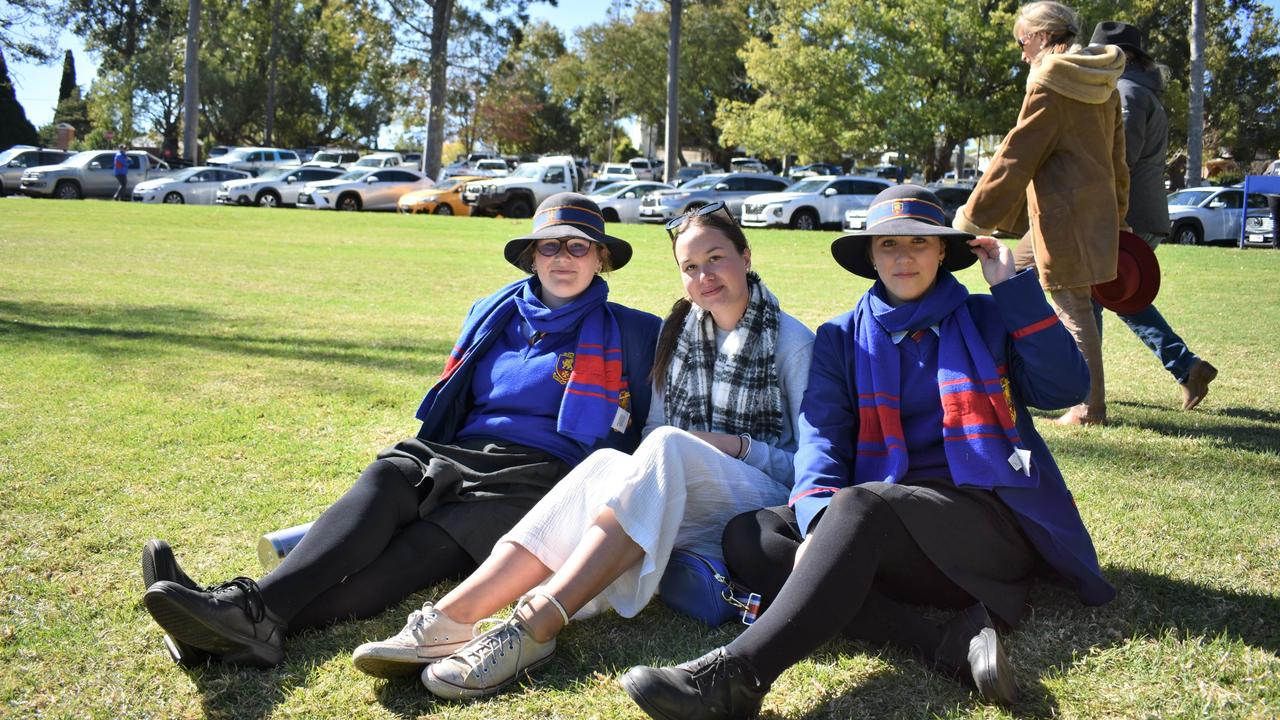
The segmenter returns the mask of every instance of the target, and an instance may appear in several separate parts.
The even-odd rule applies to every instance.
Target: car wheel
[[[435,209],[433,214],[449,216],[454,214],[451,206],[446,203],[440,203]]]
[[[1203,240],[1200,229],[1191,223],[1184,223],[1175,227],[1172,237],[1177,244],[1186,245],[1199,245]]]
[[[247,196],[241,196],[236,200],[236,204],[240,206],[249,206],[253,204]]]
[[[279,207],[280,203],[280,198],[275,192],[269,191],[261,191],[256,198],[256,204],[261,207],[274,208]]]
[[[341,211],[357,211],[361,210],[361,200],[356,194],[346,194],[339,198],[336,208]]]
[[[617,211],[612,208],[607,208],[602,211],[603,218],[607,222],[616,223],[621,222]]]
[[[532,216],[532,209],[528,201],[522,198],[517,198],[509,203],[506,216],[510,218],[527,218]]]
[[[814,230],[818,229],[818,218],[814,212],[806,209],[796,211],[793,216],[791,222],[791,228],[799,230]]]
[[[62,181],[55,186],[54,197],[58,199],[71,200],[81,199],[82,195],[78,184],[71,181]]]
[[[184,204],[184,198],[178,191],[172,191],[164,196],[163,201],[166,204]]]

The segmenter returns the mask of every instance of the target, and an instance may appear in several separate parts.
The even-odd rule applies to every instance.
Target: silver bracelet
[[[749,454],[751,445],[751,439],[750,435],[746,433],[739,434],[740,446],[739,453],[736,457],[736,459],[743,460]]]

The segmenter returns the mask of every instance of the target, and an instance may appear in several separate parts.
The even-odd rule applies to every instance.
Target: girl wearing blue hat
[[[144,606],[170,636],[171,651],[189,663],[214,658],[228,663],[271,667],[282,661],[285,632],[374,615],[419,589],[466,575],[488,556],[496,541],[583,459],[597,448],[635,449],[643,423],[628,418],[649,412],[648,378],[659,327],[658,317],[609,302],[602,271],[623,267],[632,256],[629,244],[608,234],[596,203],[575,193],[561,193],[544,200],[533,220],[534,232],[506,243],[505,259],[529,274],[473,305],[443,372],[417,410],[419,433],[381,452],[348,492],[325,511],[281,565],[257,581],[243,576],[211,588],[201,588],[180,570],[167,543],[153,539],[143,548]],[[471,639],[470,634],[452,639],[457,647]]]
[[[1071,586],[1085,604],[1102,604],[1115,594],[1101,575],[1092,543],[1047,446],[1036,432],[1026,407],[1057,408],[1077,403],[1088,391],[1088,371],[1074,341],[1050,308],[1032,270],[1015,274],[1011,250],[995,240],[947,228],[940,201],[925,188],[908,185],[886,189],[871,204],[866,231],[838,238],[831,247],[837,263],[855,274],[877,280],[851,311],[819,327],[801,417],[795,479],[788,506],[768,508],[734,518],[724,533],[725,557],[734,576],[764,596],[767,609],[758,621],[727,646],[672,668],[634,667],[621,678],[627,693],[653,718],[754,718],[772,682],[794,664],[837,635],[913,650],[934,668],[974,686],[983,698],[1006,703],[1015,699],[1016,685],[995,630],[993,617],[1012,627],[1021,617],[1031,576],[1041,570]],[[951,274],[978,261],[992,294],[972,295]],[[921,604],[960,611],[939,625],[911,607]]]

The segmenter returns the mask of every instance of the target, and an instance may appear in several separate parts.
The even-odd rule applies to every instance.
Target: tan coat
[[[1018,122],[1005,139],[965,206],[955,215],[955,228],[987,236],[997,229],[1021,234],[1030,222],[1032,244],[1042,286],[1049,291],[1108,282],[1116,276],[1119,228],[1127,210],[1129,177],[1125,157],[1125,136],[1119,96],[1114,87],[1125,65],[1124,53],[1114,46],[1084,48],[1047,56],[1032,69]]]

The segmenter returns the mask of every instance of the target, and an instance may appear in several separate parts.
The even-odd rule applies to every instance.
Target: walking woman
[[[1028,3],[1019,10],[1013,34],[1030,69],[1026,93],[1017,123],[1007,136],[965,205],[955,216],[954,227],[976,235],[990,235],[997,229],[1011,230],[1031,224],[1016,252],[1018,267],[1034,264],[1063,324],[1076,340],[1088,364],[1092,385],[1086,402],[1070,409],[1059,421],[1064,424],[1106,424],[1105,386],[1101,340],[1093,314],[1091,286],[1114,279],[1117,273],[1118,233],[1127,211],[1129,176],[1125,158],[1125,132],[1116,84],[1125,66],[1124,54],[1116,46],[1082,47],[1075,43],[1080,30],[1075,12],[1059,2]]]
[[[654,392],[644,440],[633,456],[602,449],[579,465],[508,533],[478,570],[437,603],[426,603],[394,638],[360,646],[354,653],[355,666],[378,677],[422,671],[422,681],[433,694],[452,699],[490,695],[553,655],[557,635],[573,617],[584,617],[610,607],[626,618],[636,615],[653,596],[673,548],[683,548],[720,560],[720,540],[726,521],[744,511],[786,501],[792,480],[797,417],[809,365],[814,334],[779,308],[778,301],[754,272],[746,237],[720,202],[675,219],[667,225],[687,298],[677,302],[664,325],[654,364]],[[517,600],[513,615],[494,629],[468,642],[473,624]]]
[[[773,680],[836,635],[914,650],[928,665],[974,685],[985,699],[1010,703],[1017,689],[990,615],[1014,626],[1022,615],[1030,577],[1041,566],[1072,587],[1085,604],[1104,604],[1115,592],[1102,577],[1092,543],[1047,446],[1036,432],[1027,407],[1058,408],[1078,401],[1088,390],[1088,372],[1075,343],[1051,310],[1031,270],[1015,274],[1011,250],[992,238],[978,238],[946,227],[942,205],[927,189],[907,184],[882,191],[869,208],[867,230],[835,240],[831,251],[842,268],[877,281],[851,311],[819,327],[801,418],[795,482],[788,506],[760,510],[732,520],[724,536],[726,560],[738,579],[771,601],[759,620],[729,645],[674,668],[633,667],[621,680],[630,697],[653,718],[754,718]],[[971,295],[951,274],[979,260],[992,295]],[[911,606],[926,605],[961,611],[938,625]]]
[[[418,408],[419,433],[381,452],[348,492],[324,512],[280,566],[258,580],[243,577],[203,590],[181,572],[167,543],[151,540],[143,550],[144,605],[185,656],[268,667],[281,662],[285,632],[374,615],[412,593],[444,580],[462,578],[489,555],[496,541],[583,459],[598,448],[635,449],[649,405],[648,380],[660,322],[657,317],[608,302],[608,286],[599,273],[624,267],[633,253],[628,243],[607,234],[597,204],[575,193],[561,193],[544,200],[533,220],[533,233],[506,243],[504,258],[531,276],[512,283],[473,305],[442,375]]]

